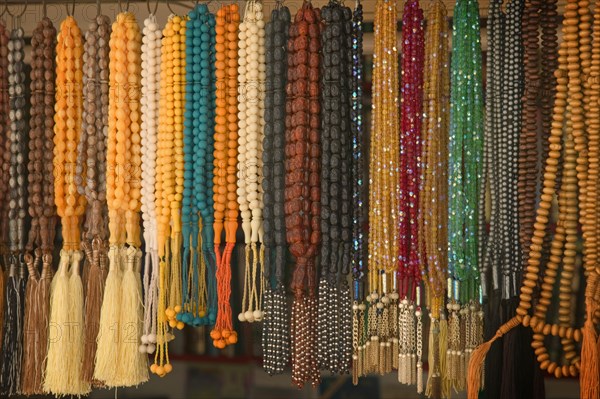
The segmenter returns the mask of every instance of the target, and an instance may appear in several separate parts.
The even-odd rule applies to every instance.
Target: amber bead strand
[[[237,91],[238,58],[237,53],[238,44],[239,7],[235,4],[222,6],[217,13],[216,34],[216,75],[217,81],[214,166],[215,214],[214,230],[215,234],[215,251],[217,259],[217,270],[218,312],[215,327],[210,333],[214,346],[220,349],[237,342],[237,334],[233,329],[230,299],[231,289],[231,259],[236,240],[236,234],[238,223],[239,206],[237,200],[237,173],[238,139],[237,108],[238,104]],[[225,249],[221,252],[221,236],[225,229]]]
[[[28,175],[29,201],[29,214],[32,218],[25,258],[29,273],[26,296],[24,330],[32,332],[24,335],[24,346],[21,393],[28,395],[42,394],[43,372],[47,350],[49,293],[52,274],[52,259],[56,222],[56,210],[53,198],[54,188],[52,159],[53,155],[54,115],[56,30],[49,18],[45,17],[38,24],[32,35],[30,133]]]
[[[390,325],[397,325],[397,320],[389,320],[388,311],[390,297],[397,299],[396,271],[399,254],[399,211],[398,194],[400,178],[399,164],[400,148],[400,131],[398,118],[389,118],[389,115],[396,114],[399,108],[397,39],[396,34],[397,7],[395,1],[380,0],[376,2],[375,25],[375,43],[373,71],[373,117],[371,121],[371,131],[378,133],[371,135],[369,166],[370,179],[369,196],[369,242],[368,247],[369,265],[369,294],[365,297],[368,304],[367,319],[368,339],[365,346],[366,359],[365,372],[383,373],[391,370],[383,359],[387,346],[382,338],[388,336]]]
[[[431,5],[427,14],[428,27],[425,36],[424,107],[422,183],[419,200],[419,249],[423,260],[420,265],[427,293],[431,319],[428,362],[430,371],[425,394],[431,397],[449,396],[447,385],[442,385],[443,371],[441,359],[445,359],[446,350],[440,336],[441,325],[446,323],[444,309],[444,301],[447,277],[447,232],[443,220],[447,220],[447,208],[445,203],[447,192],[447,154],[449,119],[449,52],[447,16],[446,8],[441,0],[436,0]]]
[[[80,326],[68,330],[63,340],[49,340],[44,383],[44,391],[59,395],[73,394],[80,395],[89,392],[91,386],[82,379],[81,366],[83,350],[83,288],[80,276],[79,263],[82,257],[80,250],[80,217],[85,213],[86,199],[78,193],[75,181],[77,157],[77,146],[81,133],[82,111],[83,44],[81,32],[74,18],[70,15],[61,24],[56,46],[56,96],[54,126],[54,197],[57,213],[61,217],[63,242],[58,269],[52,281],[50,311],[50,324]]]
[[[117,15],[110,37],[109,82],[110,87],[107,154],[106,160],[107,168],[106,193],[109,216],[110,247],[109,252],[109,267],[100,316],[100,325],[94,377],[110,387],[137,385],[148,380],[147,357],[138,350],[142,327],[141,267],[140,232],[141,132],[140,92],[141,74],[141,31],[133,13],[122,12]]]

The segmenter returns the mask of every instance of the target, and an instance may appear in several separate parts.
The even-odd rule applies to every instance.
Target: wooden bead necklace
[[[214,69],[213,65],[215,37],[214,28],[216,23],[214,15],[209,12],[206,5],[198,5],[188,15],[186,35],[186,99],[184,121],[184,158],[185,165],[182,219],[182,227],[184,239],[184,269],[182,274],[183,282],[182,291],[184,300],[182,304],[183,312],[176,317],[185,323],[195,326],[214,324],[216,317],[216,293],[214,277],[214,265],[212,229],[212,153],[214,149],[209,132],[214,122]],[[203,238],[198,242],[201,233]]]
[[[449,141],[448,236],[449,273],[448,302],[447,306],[449,311],[447,362],[449,378],[456,389],[464,389],[466,368],[471,351],[482,339],[482,314],[479,310],[480,297],[479,273],[477,260],[478,246],[477,234],[479,189],[481,174],[481,162],[483,143],[483,106],[480,39],[479,34],[479,9],[477,0],[459,0],[455,8],[452,46],[451,83],[451,108]]]
[[[9,184],[10,150],[9,109],[9,97],[8,88],[9,84],[8,75],[8,43],[9,39],[8,32],[3,22],[0,19],[0,185],[3,189],[0,192],[0,266],[2,269],[0,275],[0,309],[4,309],[5,299],[5,271],[9,268],[8,249],[8,201],[6,201]],[[0,310],[0,325],[4,326],[4,312]],[[4,335],[0,332],[0,346]]]
[[[476,398],[479,391],[482,363],[493,342],[520,324],[533,330],[533,347],[541,368],[559,378],[563,376],[577,376],[581,369],[582,397],[597,397],[598,382],[596,333],[593,321],[599,298],[597,291],[598,270],[593,259],[596,248],[596,230],[593,226],[597,197],[597,145],[598,137],[597,116],[591,102],[598,96],[597,89],[591,84],[597,77],[598,59],[591,54],[598,54],[600,44],[596,40],[590,45],[590,20],[589,2],[572,0],[566,4],[562,29],[564,39],[560,46],[558,62],[559,68],[555,74],[557,81],[552,127],[548,141],[550,150],[546,161],[541,199],[537,211],[517,314],[500,328],[492,339],[479,347],[473,354],[469,367],[468,392],[469,398]],[[584,243],[583,261],[586,284],[586,307],[587,319],[583,328],[574,327],[571,319],[570,302],[573,276],[576,270],[575,262],[578,218],[582,226]],[[551,240],[551,255],[545,265],[541,262],[542,252],[554,194],[558,196],[558,219],[555,233]],[[550,359],[544,338],[551,335],[560,337],[563,355],[560,362]],[[549,320],[548,310],[552,304],[553,292],[559,270],[561,264],[557,324]],[[560,187],[556,187],[561,152],[563,157]],[[581,358],[576,351],[576,343],[583,340]],[[594,32],[600,32],[600,22],[594,21]],[[583,95],[590,95],[590,102],[585,104]],[[536,290],[542,274],[541,289]],[[591,128],[586,131],[585,123]]]
[[[144,21],[143,35],[141,51],[142,64],[141,97],[141,148],[142,156],[141,207],[144,231],[145,254],[143,284],[144,294],[144,322],[143,333],[140,338],[141,342],[139,350],[143,353],[153,354],[156,350],[157,336],[158,273],[157,219],[155,190],[156,176],[157,142],[159,98],[161,45],[162,31],[157,23],[155,15],[151,13]]]
[[[320,379],[317,360],[317,336],[316,332],[317,312],[316,283],[316,252],[321,241],[320,222],[320,154],[320,80],[321,19],[319,10],[313,7],[311,1],[304,1],[290,28],[288,43],[288,79],[286,87],[286,188],[285,193],[286,237],[291,253],[295,258],[295,268],[293,272],[291,286],[294,296],[292,308],[291,335],[292,383],[301,388],[306,383],[316,386]]]
[[[47,350],[49,297],[52,274],[52,253],[54,246],[56,219],[56,209],[54,205],[53,154],[55,78],[56,31],[50,19],[45,17],[37,25],[32,35],[31,72],[31,97],[29,142],[28,187],[29,212],[31,223],[25,258],[29,273],[26,291],[24,329],[24,344],[21,393],[27,395],[42,394],[43,374]]]
[[[210,333],[214,346],[220,349],[237,342],[237,333],[233,330],[230,299],[231,289],[231,256],[235,246],[239,209],[237,201],[237,184],[238,129],[237,118],[238,106],[237,91],[238,59],[237,52],[238,46],[239,8],[236,4],[222,6],[218,11],[216,21],[216,77],[217,81],[216,98],[214,169],[214,240],[217,265],[216,275],[218,294],[218,311],[215,327]],[[221,242],[223,230],[225,230],[225,249],[221,252]]]
[[[287,65],[287,42],[291,16],[289,9],[281,4],[272,11],[270,19],[265,28],[266,36],[265,46],[266,68],[263,155],[263,169],[264,177],[262,183],[264,208],[263,212],[264,238],[263,236],[264,256],[263,264],[265,284],[264,301],[263,335],[262,340],[264,370],[271,375],[282,373],[289,362],[289,334],[290,322],[286,297],[285,272],[287,250],[286,239],[284,198],[285,194],[285,136]]]
[[[352,134],[350,127],[350,82],[352,15],[351,10],[332,0],[322,10],[324,28],[321,33],[321,42],[323,42],[321,80],[322,98],[321,139],[322,144],[321,163],[321,231],[323,239],[320,250],[320,269],[318,316],[317,324],[318,342],[317,348],[319,367],[336,374],[348,373],[350,367],[351,349],[348,345],[351,343],[350,292],[346,277],[350,266],[351,225],[351,214],[350,197]]]
[[[364,345],[367,338],[365,332],[365,322],[364,285],[365,255],[363,243],[366,232],[363,227],[367,216],[365,215],[364,180],[364,154],[363,149],[364,137],[362,111],[363,62],[362,58],[363,46],[363,9],[361,1],[357,0],[352,19],[352,33],[351,102],[352,107],[350,112],[351,116],[352,144],[353,148],[352,157],[352,174],[353,178],[352,195],[353,214],[352,223],[352,275],[353,279],[352,330],[352,376],[354,385],[358,385],[358,377],[364,375],[363,367],[364,361]]]
[[[83,95],[82,89],[83,69],[83,46],[81,32],[73,16],[68,16],[61,24],[57,40],[56,55],[56,98],[54,123],[54,197],[57,213],[61,218],[63,242],[58,269],[52,281],[50,298],[50,324],[61,326],[70,325],[74,328],[64,328],[63,340],[49,340],[44,383],[44,391],[59,395],[73,394],[78,395],[87,394],[90,390],[90,385],[82,379],[81,363],[83,359],[83,286],[80,275],[79,264],[83,256],[80,250],[80,218],[85,212],[86,198],[78,193],[76,183],[77,144],[81,135]]]
[[[4,349],[0,358],[1,371],[0,378],[0,392],[4,395],[13,395],[19,392],[21,388],[21,370],[23,351],[23,324],[24,308],[27,273],[23,259],[26,242],[27,191],[26,185],[27,175],[26,159],[28,155],[27,146],[28,133],[26,129],[26,122],[27,118],[25,74],[23,29],[19,27],[12,30],[8,44],[8,69],[10,114],[10,153],[8,219],[10,257],[6,290],[6,303],[4,319],[4,335],[3,339]]]
[[[425,62],[423,94],[424,100],[423,153],[422,182],[419,197],[419,248],[422,258],[420,265],[427,296],[431,322],[430,327],[428,361],[430,371],[425,394],[431,397],[449,396],[448,384],[444,384],[446,348],[442,330],[447,331],[447,322],[445,318],[444,305],[447,276],[447,233],[446,229],[447,211],[446,203],[448,186],[447,185],[449,110],[449,53],[447,11],[442,1],[436,0],[431,5],[427,14],[428,27],[425,36]]]
[[[106,188],[110,231],[109,267],[100,316],[100,327],[94,377],[110,387],[137,385],[148,380],[147,359],[144,353],[140,353],[138,337],[142,335],[142,323],[141,262],[139,215],[141,204],[141,136],[140,93],[142,36],[135,17],[131,12],[120,12],[113,23],[110,38],[110,81],[107,155]]]
[[[264,286],[263,274],[264,262],[264,249],[262,245],[264,232],[263,219],[263,192],[261,182],[263,178],[263,165],[262,161],[264,129],[265,64],[265,36],[262,0],[249,0],[246,5],[243,21],[240,25],[239,42],[238,94],[241,100],[238,105],[239,144],[238,165],[239,174],[238,183],[238,198],[245,241],[245,266],[244,289],[241,311],[237,318],[243,322],[261,322],[263,317],[262,302]],[[260,243],[260,256],[257,250]]]
[[[90,25],[85,37],[83,63],[83,108],[81,137],[79,141],[76,172],[75,176],[79,194],[86,197],[87,204],[85,221],[81,244],[86,256],[85,263],[89,268],[87,272],[85,311],[86,328],[85,335],[83,378],[88,384],[92,382],[97,345],[96,340],[99,330],[99,321],[106,275],[108,245],[107,244],[108,237],[106,203],[106,150],[109,98],[109,54],[110,22],[107,16],[98,15]]]
[[[367,320],[368,339],[365,345],[365,373],[382,373],[390,372],[395,358],[392,347],[397,334],[397,319],[390,320],[389,314],[390,300],[396,301],[398,297],[396,276],[399,256],[399,211],[398,194],[400,179],[399,161],[400,151],[400,132],[398,118],[388,118],[399,110],[398,60],[396,29],[397,8],[396,2],[388,0],[377,0],[375,12],[375,42],[373,72],[373,95],[371,131],[377,133],[371,135],[369,167],[369,245],[368,252],[369,286]]]
[[[417,384],[417,389],[420,394],[423,390],[421,353],[422,347],[422,313],[420,305],[420,286],[421,274],[419,266],[421,259],[418,246],[419,234],[418,224],[421,148],[423,96],[424,42],[423,11],[420,7],[418,0],[410,0],[405,3],[403,14],[402,35],[402,56],[401,103],[400,168],[403,172],[400,177],[399,203],[400,207],[399,232],[400,263],[398,269],[400,307],[398,334],[400,340],[398,347],[399,354],[398,377],[399,382],[411,385]],[[390,315],[395,319],[395,294],[391,301]],[[393,344],[394,355],[397,348]]]

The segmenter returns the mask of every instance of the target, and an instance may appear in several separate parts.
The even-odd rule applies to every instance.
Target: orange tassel
[[[597,342],[597,335],[593,321],[593,317],[597,307],[594,301],[589,298],[586,298],[587,317],[582,330],[583,337],[581,352],[580,377],[581,399],[596,399],[600,397],[599,380],[599,362],[600,362]]]
[[[482,374],[485,358],[493,343],[522,322],[522,317],[518,315],[515,316],[499,328],[493,338],[486,342],[480,345],[472,352],[468,368],[467,385],[467,395],[468,399],[478,399],[479,393],[481,386]]]

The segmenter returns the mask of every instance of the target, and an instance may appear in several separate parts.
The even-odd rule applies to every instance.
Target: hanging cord
[[[284,204],[285,192],[285,147],[286,143],[285,116],[287,69],[287,41],[291,15],[288,7],[282,6],[274,9],[265,28],[266,35],[265,48],[266,59],[265,104],[264,119],[263,164],[264,178],[262,182],[264,209],[263,213],[264,219],[264,278],[265,282],[263,334],[262,338],[263,356],[263,369],[271,375],[281,374],[289,361],[289,333],[290,323],[286,296],[285,275],[286,257],[287,253]]]
[[[43,373],[47,351],[49,298],[52,273],[52,259],[56,222],[56,210],[54,205],[53,156],[54,116],[56,31],[50,19],[45,18],[37,24],[32,36],[31,77],[31,102],[29,126],[29,143],[28,184],[29,214],[32,218],[26,250],[25,260],[29,273],[26,291],[24,329],[24,348],[21,392],[28,395],[42,394]]]
[[[139,350],[143,353],[153,354],[156,349],[157,338],[156,323],[158,300],[158,278],[157,217],[155,199],[158,117],[161,64],[160,66],[162,32],[157,23],[155,16],[152,12],[144,22],[143,34],[144,38],[142,48],[142,70],[147,72],[142,77],[141,115],[142,119],[141,131],[142,173],[142,186],[141,190],[142,214],[144,230],[145,256],[143,281],[144,303],[144,320],[143,333],[140,338],[141,342]],[[148,10],[150,11],[149,1]]]

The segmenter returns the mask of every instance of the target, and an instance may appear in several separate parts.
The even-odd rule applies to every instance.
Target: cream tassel
[[[100,327],[97,341],[98,345],[96,354],[95,365],[94,378],[104,382],[115,381],[116,373],[119,362],[119,356],[117,343],[118,336],[118,332],[121,328],[119,306],[121,302],[121,247],[115,245],[111,245],[108,255],[109,259],[109,269],[106,282],[100,316]]]
[[[71,258],[71,267],[69,281],[69,320],[68,335],[69,351],[63,354],[68,360],[67,364],[69,365],[68,374],[70,378],[70,383],[76,396],[88,394],[91,390],[91,383],[83,381],[82,374],[82,370],[84,347],[83,335],[84,321],[84,312],[83,285],[79,269],[81,261],[83,257],[81,251],[73,251]]]
[[[80,252],[62,250],[58,270],[51,283],[49,336],[48,343],[48,353],[44,385],[44,391],[57,395],[80,395],[89,393],[89,386],[84,386],[81,379],[81,371],[83,348],[82,330],[83,324],[83,291],[78,269],[81,258]],[[72,262],[71,271],[69,269],[69,262]]]
[[[61,249],[58,269],[51,283],[50,306],[48,352],[45,376],[43,387],[44,391],[54,394],[61,395],[69,394],[71,386],[70,381],[70,377],[65,371],[65,360],[69,360],[64,355],[68,353],[68,342],[65,338],[65,328],[69,322],[68,318],[69,306],[69,280],[68,271],[71,252]]]
[[[123,250],[126,257],[125,268],[121,286],[120,319],[121,325],[118,340],[118,355],[117,372],[114,380],[105,380],[107,386],[135,386],[148,380],[147,356],[140,352],[138,339],[142,334],[143,322],[142,317],[143,311],[141,289],[141,282],[139,274],[141,267],[141,250],[131,247]]]

